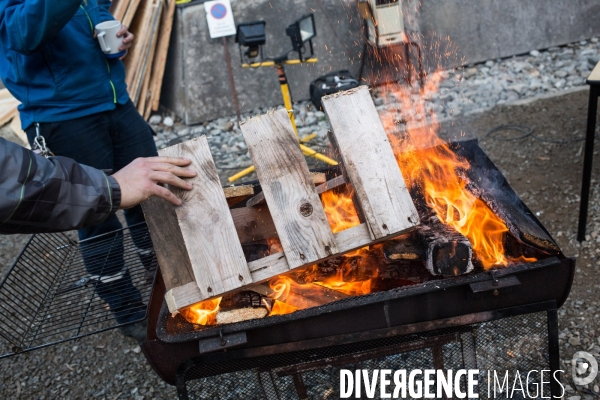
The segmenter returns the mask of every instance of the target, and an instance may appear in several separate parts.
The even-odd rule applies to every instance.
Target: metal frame
[[[170,334],[167,330],[167,321],[171,316],[164,302],[158,318],[157,333],[159,340],[166,343],[180,343],[213,337],[217,337],[221,334],[227,334],[278,325],[288,322],[315,317],[326,313],[330,315],[335,312],[345,310],[347,311],[362,306],[374,305],[431,293],[448,293],[450,289],[464,290],[460,287],[466,286],[465,291],[473,292],[469,285],[479,282],[491,282],[495,279],[534,271],[561,265],[562,261],[555,257],[551,257],[537,262],[517,265],[509,268],[487,272],[483,272],[439,280],[435,280],[416,285],[340,300],[321,306],[297,311],[289,314],[219,326],[202,327],[189,333]],[[560,306],[568,295],[573,277],[572,271],[567,282],[565,282],[566,292],[563,298],[555,298]],[[477,296],[482,294],[473,293],[469,296]],[[511,290],[507,288],[498,290]],[[483,294],[493,296],[493,294]]]
[[[153,254],[149,255],[150,270],[146,269],[138,255],[134,237],[138,244],[152,244],[144,222],[81,241],[75,241],[62,233],[32,235],[0,284],[0,337],[9,343],[10,350],[0,348],[0,359],[22,353],[87,336],[144,320],[147,316],[149,299],[156,279],[156,260]],[[143,317],[124,323],[117,323],[110,310],[104,307],[104,301],[97,295],[97,287],[101,280],[96,278],[87,271],[81,253],[81,245],[91,242],[86,249],[101,249],[103,245],[113,243],[117,237],[123,240],[123,257],[115,258],[114,262],[123,263],[126,269],[120,270],[129,275],[140,293],[145,306]],[[111,267],[114,260],[106,256],[101,262],[99,270],[104,271]],[[143,310],[136,304],[119,311],[124,313]],[[118,287],[122,282],[116,278],[113,283]],[[130,228],[138,228],[133,234]],[[135,282],[145,282],[136,286]]]
[[[282,345],[251,349],[236,350],[205,355],[187,360],[180,365],[176,378],[176,387],[179,398],[185,400],[189,399],[185,377],[188,370],[199,364],[215,364],[237,360],[281,354],[304,350],[362,342],[379,339],[383,337],[392,337],[412,335],[416,333],[434,332],[451,327],[473,327],[478,324],[515,316],[541,312],[547,313],[549,363],[552,373],[560,369],[559,360],[557,305],[554,300],[485,312],[472,314],[417,324],[393,327],[386,329],[360,332],[352,334],[335,336],[314,340],[290,343]],[[297,393],[301,398],[306,392],[300,373],[323,367],[324,363],[328,365],[344,364],[349,360],[358,361],[427,348],[431,348],[435,369],[444,369],[444,362],[441,348],[444,344],[456,341],[461,343],[464,368],[477,368],[476,355],[469,351],[464,342],[468,340],[474,341],[473,335],[469,332],[443,333],[382,349],[374,349],[355,355],[333,357],[283,368],[277,376],[287,375],[292,376]],[[551,396],[557,396],[562,392],[556,381],[551,383]],[[472,341],[470,347],[477,350]]]
[[[588,80],[587,82],[590,86],[586,134],[583,173],[582,182],[577,240],[581,242],[585,240],[590,190],[594,148],[596,121],[598,98],[600,95],[600,82],[593,82]]]

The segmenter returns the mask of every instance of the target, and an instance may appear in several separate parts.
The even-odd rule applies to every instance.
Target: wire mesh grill
[[[79,242],[70,238],[68,234],[37,234],[32,237],[0,286],[0,358],[93,334],[102,331],[140,321],[146,318],[147,306],[156,273],[157,264],[146,223],[136,225]]]
[[[464,327],[444,329],[427,333],[400,336],[357,343],[269,356],[194,365],[185,372],[185,391],[189,399],[265,399],[269,400],[326,399],[340,399],[340,370],[366,370],[372,373],[376,369],[405,370],[409,372],[416,369],[440,369],[444,370],[479,369],[479,398],[485,399],[490,398],[505,399],[511,396],[505,391],[487,392],[488,371],[497,371],[500,380],[504,380],[504,374],[509,370],[509,382],[513,382],[516,371],[549,370],[549,357],[547,312],[537,312]],[[530,381],[531,393],[535,392],[539,377]],[[546,384],[540,396],[550,396],[550,386]],[[367,397],[363,391],[362,398],[380,398],[380,387],[376,386],[375,397]],[[467,382],[465,378],[461,382],[461,389],[466,394]],[[436,393],[438,388],[434,385],[431,392]]]

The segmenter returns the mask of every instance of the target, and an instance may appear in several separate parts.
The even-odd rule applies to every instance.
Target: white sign
[[[236,29],[231,8],[230,1],[228,0],[217,0],[215,1],[208,1],[204,3],[207,19],[210,36],[212,38],[217,38],[225,36],[236,35]]]

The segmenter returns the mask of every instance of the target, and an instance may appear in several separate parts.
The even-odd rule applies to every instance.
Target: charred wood
[[[503,175],[493,163],[477,145],[476,141],[466,141],[456,145],[454,149],[457,154],[469,160],[471,164],[469,170],[465,172],[470,182],[467,188],[478,197],[497,215],[505,222],[511,234],[520,241],[538,248],[549,254],[556,255],[560,253],[559,247],[541,225],[533,214],[525,205],[510,186]]]
[[[267,316],[271,308],[271,300],[262,296],[258,293],[251,291],[241,291],[222,297],[216,317],[217,324],[224,324],[244,321],[259,318],[263,318]]]
[[[449,226],[438,222],[436,217],[431,217],[426,225],[421,225],[411,234],[401,239],[396,239],[386,242],[383,246],[383,255],[389,262],[422,260],[431,275],[454,276],[470,273],[473,269],[472,258],[472,246],[467,238]]]

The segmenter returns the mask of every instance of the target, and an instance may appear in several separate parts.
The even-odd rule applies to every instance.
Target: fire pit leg
[[[548,340],[548,348],[550,369],[553,377],[556,371],[558,371],[557,377],[561,380],[560,364],[559,343],[558,318],[557,309],[547,310]],[[550,379],[550,385],[551,397],[558,398],[562,392],[562,389],[559,383],[554,379]]]
[[[280,396],[278,394],[277,389],[273,380],[270,370],[268,371],[260,372],[258,375],[261,386],[266,399],[269,400],[280,400]]]
[[[580,243],[585,240],[586,229],[591,178],[594,146],[595,133],[598,98],[600,95],[600,82],[592,83],[588,81],[590,88],[590,94],[588,106],[588,112],[586,136],[583,173],[580,204],[579,222],[577,239]]]
[[[299,400],[308,400],[308,397],[305,385],[304,384],[302,377],[300,373],[297,373],[292,375],[293,380],[295,388],[299,398]]]

